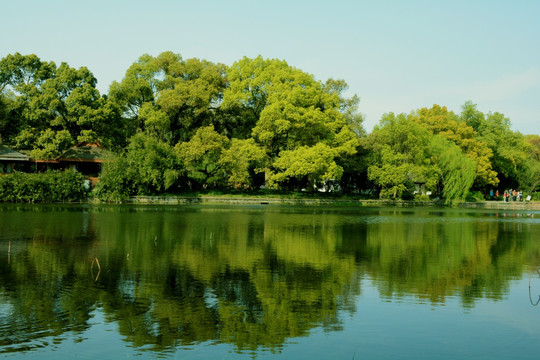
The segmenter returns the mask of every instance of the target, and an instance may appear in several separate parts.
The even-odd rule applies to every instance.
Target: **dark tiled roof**
[[[102,162],[106,155],[106,151],[98,144],[81,143],[74,147],[68,150],[64,153],[57,159],[58,161],[87,162]]]
[[[29,156],[23,154],[8,148],[1,145],[0,146],[0,160],[22,161],[27,161],[29,160]]]

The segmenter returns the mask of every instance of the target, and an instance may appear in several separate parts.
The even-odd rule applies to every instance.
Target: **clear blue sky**
[[[407,112],[437,104],[459,113],[465,100],[472,100],[482,112],[501,112],[511,119],[512,129],[525,133],[540,134],[540,0],[488,1],[414,1],[281,0],[143,1],[18,0],[0,2],[0,57],[16,52],[38,55],[42,60],[68,63],[72,67],[87,66],[99,80],[98,89],[107,94],[110,82],[122,79],[128,67],[143,53],[155,55],[168,50],[179,53],[185,58],[200,58],[229,65],[245,56],[283,59],[293,66],[314,75],[318,79],[339,78],[347,80],[350,95],[357,94],[361,99],[360,110],[365,116],[365,126],[369,133],[385,112]]]

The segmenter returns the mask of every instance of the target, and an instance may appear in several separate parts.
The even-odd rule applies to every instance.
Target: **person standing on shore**
[[[503,201],[506,202],[508,201],[508,191],[506,190],[504,190],[503,197]]]

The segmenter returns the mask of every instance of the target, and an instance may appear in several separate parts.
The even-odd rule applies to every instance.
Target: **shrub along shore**
[[[21,203],[47,203],[70,202],[79,202],[85,200],[88,196],[88,192],[84,190],[83,176],[79,173],[71,171],[50,171],[43,173],[28,173],[16,172],[0,176],[0,202]]]
[[[172,205],[189,204],[229,204],[292,205],[351,206],[366,207],[385,206],[408,207],[438,207],[447,206],[484,209],[533,210],[540,210],[540,201],[524,201],[516,202],[490,201],[456,202],[449,204],[441,200],[434,200],[428,201],[375,199],[357,195],[348,195],[313,192],[303,192],[253,191],[249,193],[243,192],[221,192],[211,191],[169,195],[145,196],[133,196],[113,201],[102,201],[93,193],[84,189],[82,175],[72,171],[53,171],[44,173],[16,173],[0,176],[0,202],[7,203],[73,203],[78,202],[95,203],[156,204]]]
[[[43,173],[23,173],[17,172],[0,176],[0,202],[7,203],[91,203],[156,204],[172,205],[191,204],[232,204],[263,205],[305,205],[369,207],[387,206],[404,207],[455,207],[485,209],[529,210],[540,210],[540,201],[517,201],[513,202],[495,201],[478,201],[446,203],[442,200],[429,200],[425,201],[396,199],[396,200],[370,198],[362,195],[350,195],[333,193],[305,192],[258,191],[244,192],[240,191],[232,192],[219,192],[213,191],[178,194],[139,196],[126,197],[115,201],[103,201],[92,192],[85,189],[83,185],[83,176],[77,172],[69,171],[51,171]]]

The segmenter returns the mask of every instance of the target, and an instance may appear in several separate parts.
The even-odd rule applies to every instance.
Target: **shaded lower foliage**
[[[71,171],[50,171],[43,173],[24,173],[16,172],[0,176],[0,202],[29,202],[33,203],[42,202],[67,202],[80,201],[86,199],[86,194],[83,184],[84,179],[82,174]]]

